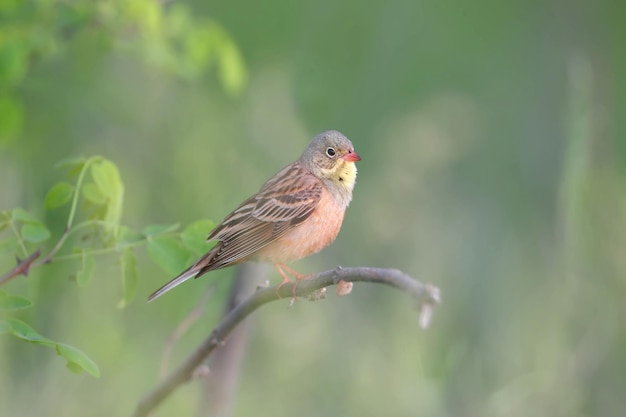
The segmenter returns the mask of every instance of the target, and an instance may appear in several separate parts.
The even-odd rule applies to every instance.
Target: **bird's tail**
[[[148,302],[151,302],[165,293],[181,284],[189,279],[194,278],[211,270],[210,263],[214,256],[215,248],[212,250],[197,261],[187,269],[157,290],[148,297]]]

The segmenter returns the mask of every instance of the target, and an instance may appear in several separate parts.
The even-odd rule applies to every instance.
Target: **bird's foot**
[[[291,279],[286,275],[285,270],[294,277],[296,281],[293,286],[292,291],[292,296],[290,302],[290,307],[295,302],[297,289],[297,283],[301,280],[308,279],[311,275],[307,275],[301,274],[289,267],[284,264],[275,263],[274,265],[277,270],[283,279],[276,289],[277,296],[280,298],[279,292],[281,287],[287,283],[292,283]]]

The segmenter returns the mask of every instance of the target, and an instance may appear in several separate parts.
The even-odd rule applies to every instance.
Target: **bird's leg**
[[[291,283],[292,282],[282,268],[284,267],[286,268],[285,264],[275,263],[274,266],[279,273],[281,275],[282,279],[281,283],[277,286],[276,290],[276,294],[280,297],[279,292],[281,287],[287,283]]]
[[[301,280],[309,278],[311,275],[312,274],[304,275],[299,273],[293,269],[284,264],[281,264],[281,267],[288,271],[292,276],[296,278],[296,280]]]
[[[283,279],[281,283],[277,287],[276,291],[277,295],[280,289],[284,284],[292,282],[287,275],[284,270],[285,270],[294,277],[296,278],[296,282],[293,287],[292,293],[291,304],[295,301],[296,296],[297,282],[298,281],[308,278],[311,275],[304,275],[299,273],[293,269],[282,263],[275,263],[274,265],[277,270]]]

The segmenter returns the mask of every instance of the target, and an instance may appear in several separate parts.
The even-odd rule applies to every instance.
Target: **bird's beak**
[[[361,158],[358,154],[353,151],[349,151],[349,152],[342,156],[341,158],[346,161],[351,162],[356,162],[361,160]]]

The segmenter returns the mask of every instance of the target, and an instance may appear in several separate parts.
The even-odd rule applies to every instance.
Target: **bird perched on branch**
[[[298,160],[288,165],[264,183],[258,192],[246,200],[223,220],[208,236],[207,241],[218,241],[214,247],[186,270],[152,294],[147,300],[153,300],[190,278],[196,278],[208,272],[248,261],[271,261],[283,279],[280,285],[291,281],[285,271],[298,279],[307,278],[286,266],[285,262],[293,261],[314,254],[332,243],[338,234],[356,182],[357,170],[355,163],[361,159],[355,152],[351,141],[339,132],[330,130],[314,137]]]

